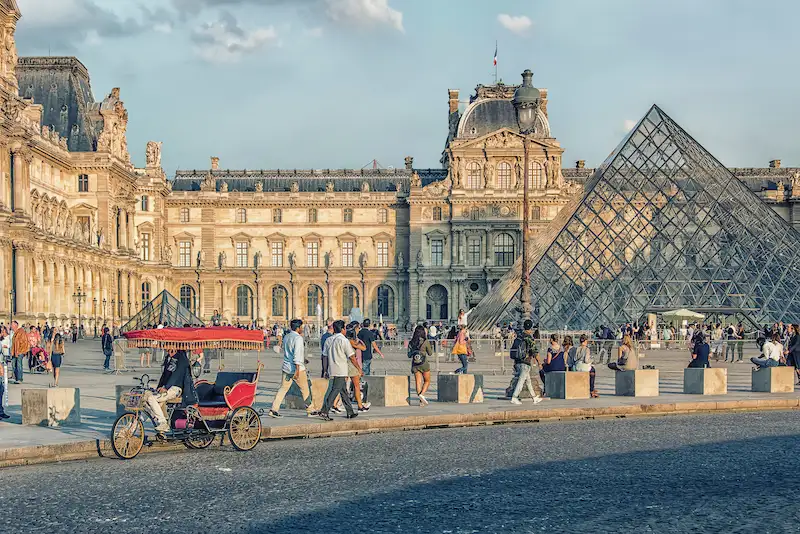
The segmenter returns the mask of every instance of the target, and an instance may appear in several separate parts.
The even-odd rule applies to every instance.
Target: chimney
[[[585,160],[580,160],[576,161],[576,169],[583,169],[585,166]]]
[[[211,170],[218,170],[219,168],[219,157],[211,157]]]
[[[405,169],[408,170],[412,170],[413,168],[413,162],[414,158],[411,156],[406,156],[404,162],[405,160]]]
[[[771,160],[769,163],[769,167],[772,168],[780,168],[781,166],[781,160],[777,159],[775,160]]]
[[[459,90],[453,90],[448,90],[449,100],[449,113],[452,114],[458,112],[459,96]]]

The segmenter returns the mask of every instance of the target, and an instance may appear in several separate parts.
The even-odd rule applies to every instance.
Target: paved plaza
[[[118,374],[106,374],[101,371],[103,358],[98,341],[87,340],[68,345],[61,378],[61,386],[80,388],[82,425],[57,428],[47,428],[21,425],[21,386],[11,384],[8,411],[12,418],[0,424],[0,449],[65,443],[107,438],[115,416],[115,385],[133,385],[133,377],[143,374],[136,351],[127,351],[126,366],[129,370]],[[683,370],[688,360],[688,352],[684,349],[669,350],[645,350],[641,365],[655,365],[660,371],[661,396],[645,398],[614,397],[614,373],[603,365],[597,365],[597,388],[602,396],[598,399],[584,400],[548,400],[538,405],[536,409],[638,405],[644,403],[690,402],[731,400],[797,398],[797,394],[773,394],[751,393],[750,363],[726,364],[722,362],[712,362],[714,366],[728,367],[728,394],[723,396],[697,396],[682,394]],[[470,405],[432,402],[426,409],[415,406],[386,408],[376,407],[360,415],[360,420],[406,417],[416,415],[439,415],[502,411],[512,409],[508,401],[500,399],[511,378],[511,362],[505,350],[502,357],[495,356],[494,343],[486,341],[477,343],[477,362],[470,365],[470,372],[484,374],[485,403]],[[264,366],[260,378],[255,408],[268,408],[278,385],[281,356],[270,349],[260,353],[228,353],[224,363],[226,369],[255,369],[259,357]],[[410,366],[402,343],[385,343],[386,358],[373,361],[373,374],[407,374]],[[318,418],[309,419],[300,410],[283,410],[283,419],[262,418],[264,426],[319,424]],[[26,374],[24,388],[46,388],[51,376]],[[321,366],[316,346],[308,348],[311,376],[318,376]],[[439,357],[438,369],[442,373],[450,373],[460,365],[446,362],[446,357]],[[157,380],[160,369],[154,361],[152,368],[143,370]],[[757,352],[753,344],[745,348],[745,361]],[[435,371],[429,399],[437,399]],[[527,401],[520,408],[533,408],[532,402]]]
[[[294,440],[263,444],[249,454],[214,448],[177,455],[144,455],[131,462],[99,460],[3,469],[0,499],[10,513],[0,515],[0,532],[165,533],[235,532],[254,533],[308,532],[501,533],[561,532],[578,533],[706,533],[797,532],[800,461],[796,449],[800,426],[796,411],[723,415],[704,415],[625,419],[395,433],[316,440]],[[81,491],[68,491],[78,480]]]

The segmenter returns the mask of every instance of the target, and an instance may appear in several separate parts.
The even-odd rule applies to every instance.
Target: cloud
[[[497,18],[501,25],[512,32],[520,35],[524,34],[530,29],[533,24],[530,18],[524,15],[516,16],[505,14],[499,14]]]
[[[370,27],[376,25],[387,25],[403,33],[403,13],[390,7],[387,0],[323,0],[326,15],[331,21],[365,27]]]
[[[201,25],[193,30],[191,34],[191,39],[194,43],[197,54],[206,61],[216,63],[228,63],[237,62],[247,55],[257,52],[266,46],[277,42],[278,36],[273,26],[246,31],[229,11],[221,11],[219,20]]]
[[[636,125],[638,121],[629,119],[628,119],[623,122],[624,131],[627,132],[633,129]]]
[[[321,27],[315,27],[313,28],[308,28],[303,31],[303,33],[307,36],[311,37],[316,38],[322,37],[323,33],[323,28]]]

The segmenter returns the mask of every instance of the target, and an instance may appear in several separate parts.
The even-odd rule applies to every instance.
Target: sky
[[[23,16],[17,27],[18,55],[76,55],[88,68],[96,101],[118,86],[129,113],[128,142],[134,164],[143,167],[147,140],[163,141],[163,165],[170,176],[177,169],[208,169],[211,155],[220,157],[223,169],[360,168],[376,160],[385,167],[402,167],[405,155],[414,156],[416,168],[438,167],[448,128],[447,89],[458,89],[465,104],[477,84],[493,83],[495,42],[498,49],[498,75],[506,84],[519,83],[522,70],[531,68],[536,86],[548,89],[550,130],[565,149],[564,166],[582,158],[588,166],[598,166],[636,121],[655,102],[727,166],[762,167],[777,158],[786,166],[800,166],[797,52],[800,48],[800,34],[794,21],[800,17],[800,2],[719,0],[17,0]]]

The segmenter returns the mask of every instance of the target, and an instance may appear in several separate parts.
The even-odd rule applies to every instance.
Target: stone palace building
[[[161,167],[161,142],[148,142],[144,168],[133,165],[125,138],[129,117],[118,87],[96,102],[86,67],[75,57],[18,57],[13,33],[21,14],[14,0],[0,0],[2,40],[0,71],[0,317],[13,316],[25,322],[77,323],[79,313],[88,333],[104,322],[120,325],[163,289],[171,292],[206,321],[218,309],[229,323],[274,323],[298,316],[308,320],[346,316],[356,307],[366,316],[402,325],[423,319],[448,320],[477,303],[513,264],[521,249],[523,146],[511,101],[516,85],[478,85],[464,108],[455,89],[448,92],[446,134],[440,169],[417,169],[411,156],[398,169],[232,170],[212,156],[209,168],[179,172],[170,180]],[[593,171],[582,162],[562,166],[563,148],[550,131],[546,89],[542,90],[530,160],[531,223],[533,232],[543,231],[564,205],[582,192],[582,184]],[[800,171],[783,167],[777,159],[767,168],[731,169],[790,223],[800,227]]]

